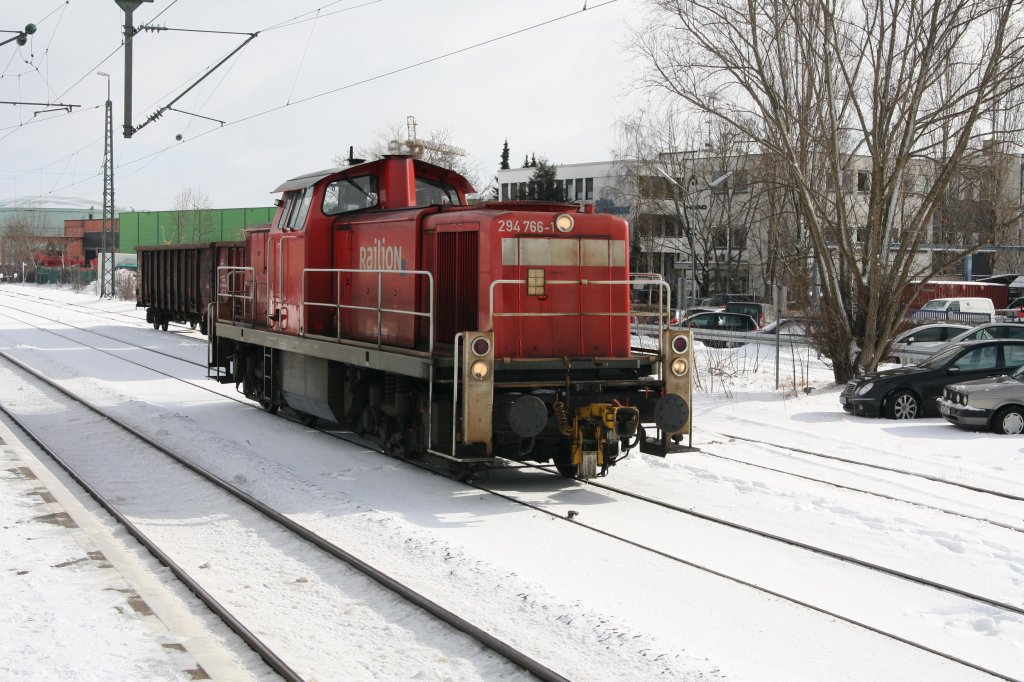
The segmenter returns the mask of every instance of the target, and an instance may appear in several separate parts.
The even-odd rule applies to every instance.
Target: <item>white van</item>
[[[992,300],[987,298],[940,298],[927,301],[919,310],[928,317],[940,317],[948,319],[964,319],[954,314],[959,313],[971,313],[970,321],[979,320],[973,315],[983,315],[987,316],[984,321],[990,322],[994,320],[995,310]]]

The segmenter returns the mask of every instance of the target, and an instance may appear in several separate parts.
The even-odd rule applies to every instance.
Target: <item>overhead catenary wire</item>
[[[319,9],[317,15],[313,20],[301,58],[294,77],[293,82],[286,101],[290,102],[302,70],[317,23],[316,20],[319,19]]]
[[[619,1],[617,0],[606,0],[583,10],[578,10],[491,38],[480,42],[360,80],[287,103],[279,105],[227,122],[222,126],[204,131],[186,142],[193,142],[211,133],[279,111],[288,107],[309,102],[333,94],[423,66],[435,62],[545,26]],[[168,147],[180,145],[168,145],[170,146],[122,163],[118,167],[131,165],[157,154],[162,154]]]
[[[546,26],[550,25],[593,10],[618,2],[618,0],[605,0],[584,9],[580,9],[453,50],[378,74],[292,101],[249,114],[209,129],[180,142],[175,142],[143,155],[120,163],[114,166],[119,169],[129,167],[160,155],[172,148],[192,143],[212,133],[271,114],[289,107],[299,105],[436,62]],[[88,181],[101,175],[100,174],[60,187],[57,191],[61,191]],[[262,32],[294,25],[300,21],[288,20],[293,23],[284,22],[262,30]],[[333,12],[338,13],[383,1],[374,0],[365,4]],[[311,14],[315,14],[320,10],[312,10],[297,16],[302,17]],[[311,17],[302,21],[312,21],[325,15]],[[108,59],[122,47],[120,46],[103,60]],[[334,2],[324,6],[325,8],[338,3]]]

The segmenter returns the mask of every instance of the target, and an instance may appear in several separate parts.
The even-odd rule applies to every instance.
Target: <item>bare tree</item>
[[[26,277],[34,275],[36,268],[34,252],[40,248],[39,237],[44,231],[41,220],[38,215],[27,212],[21,212],[6,216],[0,226],[0,269],[9,275],[20,273],[24,264]]]
[[[415,121],[406,120],[388,122],[386,127],[375,132],[374,140],[366,146],[356,148],[355,153],[362,158],[375,160],[395,151],[395,143],[403,145],[401,153],[413,152],[421,160],[456,172],[466,178],[478,190],[478,194],[489,196],[491,187],[480,189],[481,174],[478,167],[471,161],[464,151],[455,145],[453,132],[449,128],[432,129],[422,133],[417,131]],[[338,167],[347,164],[348,160],[347,154],[338,154],[331,159]]]
[[[201,187],[189,187],[178,192],[175,198],[175,210],[178,214],[179,226],[179,237],[181,241],[194,243],[212,241],[216,238],[214,221],[212,215],[212,202],[209,196]]]
[[[751,286],[747,244],[760,218],[761,197],[750,173],[756,170],[735,131],[713,120],[684,119],[671,109],[662,113],[652,108],[619,122],[619,140],[615,155],[619,183],[616,191],[621,202],[631,206],[634,238],[640,249],[634,254],[635,269],[661,273],[671,282],[682,281],[679,304],[692,304],[698,296],[721,292],[747,292]]]
[[[959,186],[986,163],[984,140],[1000,149],[1021,139],[1017,116],[1024,66],[1019,0],[918,0],[910,2],[823,0],[650,0],[655,20],[635,35],[635,47],[648,66],[643,83],[735,128],[774,161],[782,181],[796,196],[800,225],[811,242],[818,316],[829,331],[829,344],[819,349],[832,360],[836,381],[845,381],[859,369],[875,369],[908,307],[900,294],[910,282],[924,281],[966,257],[1017,220],[1019,212],[986,211],[984,222],[956,223],[961,243],[937,243],[933,230],[940,207],[958,199]],[[939,233],[953,233],[949,221]]]

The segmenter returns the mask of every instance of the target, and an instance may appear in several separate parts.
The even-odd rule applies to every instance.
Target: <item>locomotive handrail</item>
[[[432,354],[434,345],[434,317],[433,276],[431,272],[423,270],[354,269],[349,268],[308,268],[303,270],[302,285],[302,304],[304,313],[307,306],[331,308],[335,309],[335,338],[341,341],[341,309],[373,312],[377,312],[376,333],[376,342],[378,349],[383,347],[382,338],[382,320],[384,314],[393,314],[427,318],[429,331],[428,338],[428,352]],[[428,311],[382,308],[383,277],[385,274],[426,276],[428,288]],[[344,273],[377,274],[377,307],[341,303],[341,277],[334,278],[333,275]],[[306,300],[306,291],[307,277],[308,273],[328,273],[332,274],[332,281],[336,281],[335,293],[336,303],[328,303]],[[305,336],[305,326],[301,335]]]
[[[632,308],[632,300],[629,310],[624,312],[587,312],[577,311],[555,312],[495,312],[495,291],[498,285],[525,285],[528,281],[520,279],[504,279],[492,281],[489,290],[488,330],[494,331],[494,319],[501,317],[515,318],[520,317],[538,318],[543,317],[632,317],[637,314]],[[591,279],[569,280],[546,280],[544,285],[634,285],[637,279],[644,279],[644,286],[658,286],[658,311],[645,313],[650,316],[656,316],[664,322],[659,327],[668,328],[669,312],[664,303],[669,300],[670,294],[668,283],[663,280],[660,275],[643,273],[626,280],[603,280]],[[662,349],[658,348],[659,355]]]
[[[232,324],[240,321],[254,324],[256,301],[253,284],[255,280],[255,268],[251,266],[217,266],[217,299],[225,298],[233,303],[230,307],[230,320]],[[236,319],[234,301],[241,301],[241,319]],[[238,274],[242,274],[242,282],[241,287],[237,289],[232,285]],[[221,292],[221,284],[223,280],[227,285],[228,292]],[[221,319],[220,306],[217,305],[217,319]],[[246,293],[252,288],[253,293]]]

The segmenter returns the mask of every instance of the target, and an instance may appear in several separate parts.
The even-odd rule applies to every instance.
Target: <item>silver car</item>
[[[975,429],[991,429],[997,433],[1018,434],[1024,433],[1024,365],[1011,374],[947,385],[937,403],[940,413],[946,420],[959,427]]]
[[[893,342],[890,349],[891,356],[886,358],[886,362],[898,362],[902,364],[909,364],[922,360],[955,336],[972,329],[970,325],[955,323],[942,322],[920,325],[898,335]],[[921,353],[908,354],[906,349],[921,350]]]
[[[912,345],[907,345],[896,354],[902,364],[909,364],[921,361],[940,349],[957,342],[990,339],[1024,339],[1024,324],[1018,323],[984,323],[953,336],[946,341],[933,341],[921,342],[917,341]]]

